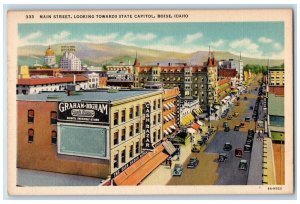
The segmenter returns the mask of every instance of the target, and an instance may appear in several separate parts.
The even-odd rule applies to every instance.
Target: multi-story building
[[[70,95],[63,92],[49,93],[44,92],[36,95],[18,95],[17,103],[18,109],[18,149],[17,167],[22,168],[64,173],[112,179],[115,185],[136,185],[153,170],[170,156],[162,143],[162,90],[140,90],[128,90],[92,92],[80,92],[74,95]]]
[[[207,67],[207,103],[206,105],[210,107],[214,106],[212,105],[214,104],[218,104],[219,101],[218,96],[218,67],[217,62],[215,58],[211,56],[211,52],[206,65]]]
[[[179,89],[180,88],[177,87],[170,89],[163,89],[162,109],[163,109],[162,115],[163,125],[163,138],[170,138],[175,137],[175,136],[179,129],[180,125],[180,94]]]
[[[245,81],[244,80],[244,75],[243,66],[243,62],[240,56],[239,60],[230,59],[228,60],[220,60],[219,63],[220,68],[227,69],[234,69],[236,70],[238,75],[237,75],[239,82]]]
[[[121,63],[118,65],[107,66],[106,68],[107,72],[107,77],[108,77],[107,81],[107,85],[110,86],[129,87],[133,87],[134,85],[135,78],[134,74],[135,70],[135,66],[131,65],[127,65],[123,62],[119,62]]]
[[[192,124],[203,111],[202,110],[200,106],[199,101],[200,100],[196,99],[192,101],[183,101],[183,102],[180,107],[180,112],[181,124],[182,126],[186,126]]]
[[[280,67],[273,67],[271,68],[268,69],[269,74],[268,72],[269,80],[268,80],[269,82],[269,86],[284,86],[284,68]]]
[[[88,83],[88,88],[91,89],[95,89],[99,88],[99,74],[95,73],[89,73],[88,75],[87,73],[88,80],[89,78]]]
[[[69,70],[81,70],[81,60],[76,56],[75,55],[73,52],[70,52],[66,51],[61,58],[60,62],[60,66],[62,69]]]
[[[44,60],[44,64],[51,67],[54,67],[56,63],[56,58],[54,50],[49,46],[45,53]]]
[[[44,91],[63,91],[67,89],[68,85],[70,85],[75,86],[75,90],[84,90],[88,89],[88,79],[86,76],[78,75],[72,75],[74,76],[56,77],[36,78],[32,78],[18,79],[17,85],[16,88],[16,94],[25,94],[23,95],[32,94],[38,94]]]

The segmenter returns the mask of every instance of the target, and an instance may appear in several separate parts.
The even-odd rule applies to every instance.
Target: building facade
[[[120,185],[129,181],[135,183],[126,177],[125,182],[123,172],[129,169],[134,165],[148,165],[152,164],[151,168],[153,168],[153,162],[149,160],[155,156],[155,168],[161,164],[169,155],[163,152],[162,140],[163,136],[162,131],[162,90],[122,90],[115,92],[111,92],[107,90],[98,92],[84,92],[74,95],[68,95],[63,92],[59,92],[51,94],[47,93],[43,93],[36,95],[18,95],[18,103],[18,167],[23,168],[88,176],[104,178],[110,178],[116,180],[115,184]],[[156,155],[152,155],[151,148],[156,154],[160,153],[159,162]],[[139,160],[144,161],[148,159],[150,163],[139,164]],[[140,174],[142,172],[138,171],[136,173]],[[143,176],[147,176],[146,172]]]
[[[274,68],[269,68],[269,75],[268,73],[269,79],[269,86],[284,86],[284,68],[280,67],[272,67]]]
[[[50,67],[54,67],[56,63],[56,58],[54,50],[49,46],[45,53],[44,60],[44,64]]]
[[[76,56],[75,55],[73,52],[64,52],[63,56],[61,58],[60,62],[60,66],[62,69],[69,70],[81,70],[81,60]]]

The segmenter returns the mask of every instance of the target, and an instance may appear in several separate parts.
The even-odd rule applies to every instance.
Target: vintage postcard
[[[248,10],[72,10],[11,11],[7,12],[8,136],[8,191],[10,195],[123,195],[218,194],[290,194],[294,192],[293,72],[293,35],[292,9],[254,9]]]

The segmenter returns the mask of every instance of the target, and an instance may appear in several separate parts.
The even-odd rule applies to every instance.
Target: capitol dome
[[[49,46],[45,53],[45,56],[54,56],[55,54],[52,48]]]

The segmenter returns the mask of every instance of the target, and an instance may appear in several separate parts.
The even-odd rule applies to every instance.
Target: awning
[[[194,123],[190,126],[196,130],[199,130],[200,126],[198,123]]]
[[[203,124],[204,126],[204,123],[198,120],[197,123],[202,126]]]
[[[170,132],[168,133],[172,133],[172,130],[169,128],[166,129]]]
[[[164,161],[170,156],[162,151],[164,150],[164,145],[159,145],[153,152],[148,153],[132,165],[129,167],[115,178],[114,179],[114,183],[119,186],[122,185],[137,185],[147,176],[155,169]]]
[[[172,106],[171,103],[168,103],[168,105],[170,108],[171,110]]]
[[[196,130],[192,128],[187,128],[187,132],[189,133],[193,133],[192,134],[196,132]]]
[[[176,130],[176,127],[173,125],[170,126],[170,127],[175,130]]]
[[[168,120],[172,120],[172,117],[170,115],[166,116],[170,119]]]
[[[176,149],[170,141],[166,141],[161,144],[163,145],[165,149],[168,153],[170,155],[175,154],[173,153],[177,150]]]
[[[167,130],[163,130],[165,134],[169,135],[169,132]]]
[[[170,102],[172,103],[170,103],[172,107],[175,107],[174,103]]]
[[[163,105],[166,109],[170,109],[169,108],[167,104],[163,104]]]
[[[170,121],[169,120],[165,115],[164,118],[166,121]]]

